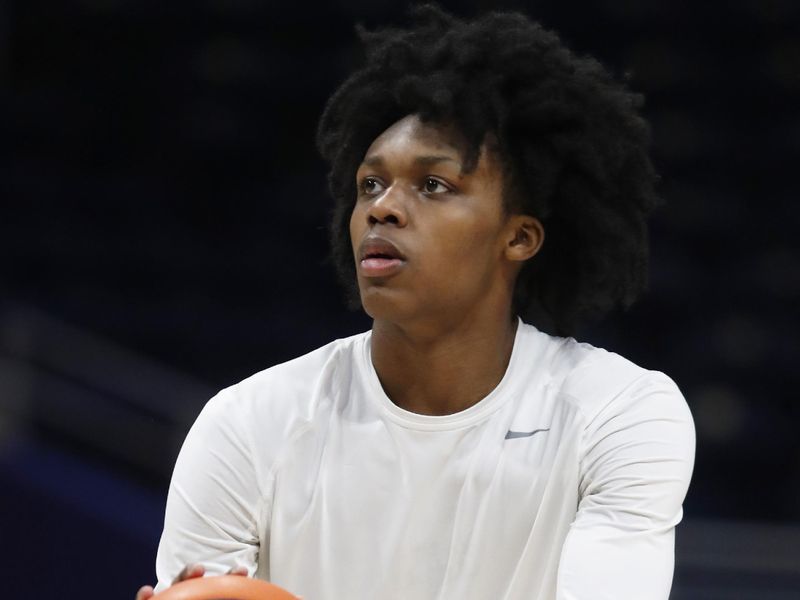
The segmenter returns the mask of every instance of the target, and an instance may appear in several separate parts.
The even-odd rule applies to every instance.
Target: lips
[[[400,250],[391,242],[387,239],[375,236],[371,236],[364,239],[360,245],[358,254],[359,260],[359,272],[366,277],[386,277],[397,273],[406,264],[406,258]]]

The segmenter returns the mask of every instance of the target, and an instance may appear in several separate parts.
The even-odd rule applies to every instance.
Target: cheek
[[[496,265],[497,259],[498,230],[497,225],[492,219],[471,214],[457,219],[448,219],[447,225],[438,227],[432,239],[436,240],[436,251],[430,253],[436,266],[437,277],[442,281],[449,281],[465,278],[482,278],[485,271],[493,269]],[[446,276],[442,277],[443,272]]]
[[[349,221],[349,229],[351,244],[355,252],[358,242],[362,236],[364,219],[359,208],[358,204],[355,204],[351,213]]]
[[[442,229],[442,240],[448,249],[449,253],[469,255],[486,256],[490,249],[496,242],[499,230],[493,215],[464,211],[464,214],[456,213],[447,226]]]

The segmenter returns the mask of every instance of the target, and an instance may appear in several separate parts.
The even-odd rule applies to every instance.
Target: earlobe
[[[512,233],[512,237],[506,249],[506,253],[508,258],[513,261],[524,261],[529,259],[538,253],[544,240],[544,229],[539,220],[526,215],[520,215],[514,219]]]

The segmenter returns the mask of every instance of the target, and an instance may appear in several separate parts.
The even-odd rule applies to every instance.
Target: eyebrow
[[[414,163],[423,166],[429,166],[443,162],[452,162],[458,165],[460,165],[459,161],[449,156],[443,155],[423,155],[414,158]],[[374,155],[365,158],[362,164],[369,167],[382,166],[384,162],[383,158],[379,155]]]

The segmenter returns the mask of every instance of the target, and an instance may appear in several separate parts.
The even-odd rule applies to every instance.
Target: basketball
[[[152,597],[152,600],[293,600],[298,600],[296,596],[277,586],[261,580],[233,575],[223,575],[190,579],[176,584]]]

